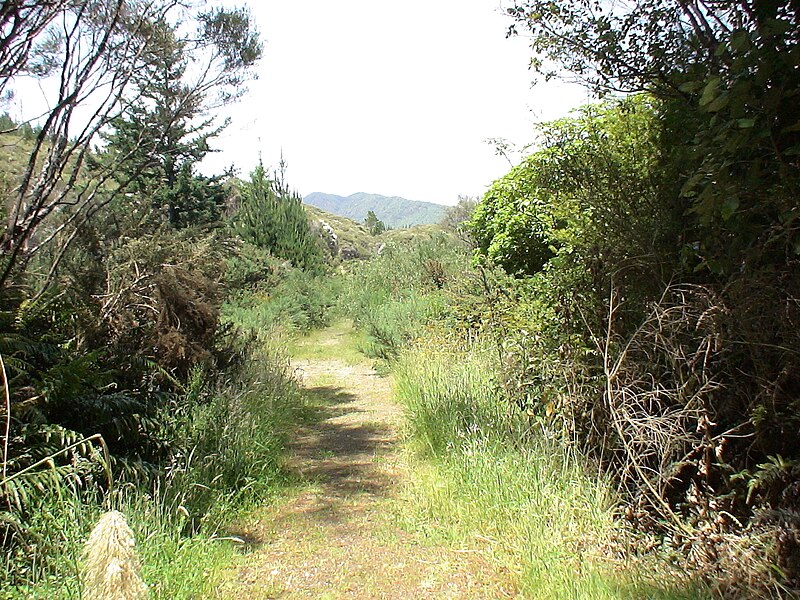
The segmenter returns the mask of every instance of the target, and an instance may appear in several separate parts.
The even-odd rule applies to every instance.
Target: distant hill
[[[304,202],[328,212],[349,218],[357,222],[363,222],[370,210],[374,211],[376,215],[387,227],[398,228],[416,225],[438,223],[444,214],[445,206],[427,202],[409,200],[399,197],[389,197],[376,194],[358,193],[346,197],[318,192],[314,192],[305,197]]]
[[[362,222],[357,222],[351,219],[330,213],[312,205],[306,203],[304,207],[312,224],[324,221],[333,229],[337,236],[340,249],[344,250],[348,248],[352,249],[359,258],[368,258],[374,255],[380,246],[393,244],[406,245],[414,239],[419,237],[426,238],[441,230],[440,226],[428,224],[390,230],[375,236],[371,235]]]

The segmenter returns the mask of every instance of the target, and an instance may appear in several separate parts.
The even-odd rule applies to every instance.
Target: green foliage
[[[792,211],[797,198],[789,193],[795,167],[786,163],[777,177],[771,151],[748,145],[725,148],[726,140],[744,140],[754,124],[720,121],[727,104],[692,112],[681,99],[655,100],[639,96],[583,109],[577,117],[542,125],[542,147],[492,187],[470,221],[479,258],[499,263],[518,280],[484,277],[485,305],[475,304],[476,321],[489,331],[504,359],[500,382],[511,400],[549,428],[566,432],[601,463],[637,511],[658,516],[658,525],[679,535],[706,522],[709,506],[716,515],[736,514],[736,522],[717,517],[733,533],[756,516],[756,505],[795,510],[796,499],[783,493],[798,471],[768,467],[777,455],[786,466],[796,463],[797,402],[793,392],[798,354],[791,349],[798,345],[794,299],[798,293],[791,219],[779,226],[778,212]],[[748,565],[751,578],[725,578],[720,561],[711,565],[731,588],[741,587],[745,594],[765,594],[769,585],[792,587],[798,576],[790,556],[797,542],[777,516],[768,526],[777,543],[767,550],[757,538],[740,542],[729,540],[719,555],[737,554],[736,544],[749,544],[764,561]],[[770,581],[769,562],[780,565],[778,580],[753,589],[752,581]],[[703,106],[710,106],[720,93],[716,85],[706,88]],[[750,150],[760,154],[758,170],[753,171]],[[704,159],[703,175],[688,177]],[[741,193],[749,196],[749,204],[736,204]]]
[[[470,244],[473,242],[467,228],[467,224],[472,218],[474,212],[479,202],[479,198],[467,196],[459,196],[457,204],[451,207],[447,207],[443,216],[439,224],[443,229],[460,238],[466,243]]]
[[[659,159],[657,105],[643,95],[582,108],[577,116],[540,125],[540,142],[543,147],[493,184],[482,201],[476,208],[469,226],[480,253],[514,274],[531,275],[542,271],[548,262],[580,261],[598,257],[621,265],[625,257],[653,256],[658,250],[659,237],[652,239],[653,223],[669,226],[669,207],[659,205],[657,167]],[[581,258],[571,257],[578,252]]]
[[[402,349],[423,331],[425,325],[442,312],[442,300],[440,296],[431,294],[427,295],[413,292],[409,292],[404,298],[387,299],[383,302],[377,302],[369,307],[358,322],[366,336],[362,349],[367,356],[391,363],[397,359]]]
[[[269,250],[235,238],[229,245],[229,255],[226,261],[225,277],[224,281],[227,288],[233,296],[251,291],[262,290],[266,291],[278,284],[289,269],[285,262],[274,256]]]
[[[525,0],[508,10],[519,26],[530,31],[538,65],[561,67],[586,79],[598,92],[647,90],[664,100],[664,123],[670,135],[660,145],[673,163],[667,167],[675,176],[688,210],[683,248],[689,268],[725,278],[765,262],[779,265],[796,254],[798,236],[796,194],[800,173],[796,157],[800,151],[800,112],[796,98],[800,90],[800,50],[795,26],[796,6],[792,1],[725,3],[698,10],[693,4],[671,0],[652,0],[631,4],[591,7],[587,4],[565,6],[537,0]]]
[[[511,273],[537,273],[553,255],[548,234],[554,227],[553,216],[549,214],[547,201],[537,198],[539,192],[534,168],[527,164],[516,168],[508,175],[494,183],[473,216],[472,229],[479,250],[488,257],[502,265]]]
[[[215,110],[240,96],[262,49],[246,10],[225,8],[201,13],[198,3],[178,4],[158,0],[145,5],[125,0],[110,5],[96,2],[87,7],[68,2],[55,2],[41,10],[14,6],[3,16],[17,23],[9,33],[0,89],[17,73],[44,78],[60,72],[59,85],[42,85],[48,109],[40,120],[41,130],[24,146],[26,167],[16,177],[5,205],[11,207],[0,245],[3,261],[0,286],[20,283],[34,256],[49,252],[55,257],[39,277],[47,288],[71,244],[114,199],[128,200],[128,212],[138,213],[143,204],[159,214],[154,223],[166,221],[175,229],[217,220],[224,194],[216,179],[196,177],[193,166],[209,151],[207,140],[220,132],[212,116]],[[57,25],[69,21],[69,33]],[[98,151],[98,137],[106,140]]]
[[[223,81],[196,83],[186,72],[194,65],[190,54],[192,41],[179,38],[175,29],[163,20],[153,24],[150,33],[151,39],[146,66],[136,74],[138,96],[112,123],[110,132],[103,135],[106,144],[102,155],[93,161],[97,170],[110,163],[115,163],[114,176],[119,185],[150,202],[153,211],[174,228],[211,223],[219,220],[226,193],[218,178],[207,178],[194,174],[195,165],[210,151],[208,140],[219,135],[225,125],[213,127],[213,119],[199,119],[208,111],[207,98],[210,88],[223,85]],[[232,63],[224,68],[232,77],[246,66]]]
[[[195,166],[209,151],[208,140],[222,129],[205,117],[240,95],[262,48],[246,10],[216,9],[200,14],[193,2],[182,6],[179,26],[171,3],[56,3],[42,10],[16,6],[5,15],[17,23],[8,34],[7,77],[29,67],[37,76],[60,72],[60,86],[44,86],[51,108],[39,130],[4,120],[8,128],[0,187],[8,211],[1,249],[4,271],[0,276],[0,342],[10,406],[0,482],[0,542],[4,556],[0,587],[12,597],[76,597],[80,594],[77,567],[81,541],[103,508],[122,508],[136,524],[155,598],[191,597],[210,591],[222,544],[212,538],[231,513],[274,492],[284,480],[279,458],[284,444],[283,434],[298,418],[304,404],[284,359],[259,346],[258,352],[218,321],[225,283],[268,279],[278,267],[275,259],[253,250],[224,278],[228,248],[244,246],[208,226],[218,222],[231,188],[221,178],[196,175]],[[55,21],[70,23],[66,31],[33,40]],[[101,150],[95,148],[98,132],[110,125]],[[79,128],[71,119],[74,113],[82,114]]]
[[[284,274],[271,287],[252,293],[242,292],[230,298],[223,309],[224,318],[238,327],[255,332],[279,329],[293,333],[305,333],[328,326],[334,316],[340,290],[340,280],[295,269]]]
[[[262,409],[274,402],[278,414],[284,395],[289,405],[300,405],[288,384],[270,389],[267,382],[281,381],[280,369],[260,368],[259,382],[239,380],[242,389],[261,390],[269,397],[245,402],[235,387],[210,394],[216,384],[210,377],[204,385],[192,383],[199,368],[218,369],[220,381],[236,376],[237,365],[248,359],[225,335],[218,335],[222,249],[217,238],[189,230],[161,232],[116,242],[86,238],[72,248],[79,251],[64,260],[62,277],[72,283],[33,299],[24,287],[4,293],[0,348],[7,366],[11,396],[11,435],[8,441],[7,474],[0,488],[3,504],[3,546],[9,557],[3,577],[8,585],[62,578],[64,551],[78,543],[73,529],[41,532],[36,528],[54,526],[33,521],[38,510],[61,514],[55,504],[70,494],[95,511],[104,493],[115,487],[131,485],[145,495],[149,485],[189,472],[181,486],[182,503],[201,522],[223,496],[258,487],[247,478],[258,477],[267,487],[276,483],[278,442],[278,421],[267,411],[269,438],[260,439],[258,463],[271,474],[250,468],[245,475],[240,460],[256,452],[243,447],[242,439],[253,441],[258,421],[241,411],[247,402]],[[205,410],[217,413],[214,422],[227,424],[222,432],[203,425],[201,438],[188,424],[201,420]],[[222,419],[221,413],[237,415],[235,423]],[[237,448],[236,457],[226,456],[222,450]],[[235,424],[247,426],[247,433],[236,433]],[[82,261],[82,252],[99,260]],[[184,468],[182,461],[196,461]]]
[[[224,58],[225,86],[241,86],[248,75],[247,71],[262,57],[263,49],[258,31],[254,27],[249,10],[242,8],[215,8],[198,16],[201,25],[202,39],[211,44],[216,52]],[[239,90],[236,94],[240,94],[243,90]]]
[[[482,319],[498,331],[499,344],[509,357],[504,378],[516,402],[540,414],[563,415],[572,423],[572,411],[559,400],[583,392],[570,384],[585,376],[588,388],[599,374],[601,363],[595,340],[608,327],[607,304],[611,289],[625,289],[626,301],[618,311],[623,328],[638,324],[649,302],[657,299],[679,259],[676,249],[681,234],[680,203],[664,203],[662,191],[667,175],[658,171],[661,160],[658,103],[640,95],[584,108],[574,117],[540,125],[542,147],[492,186],[475,211],[469,226],[477,245],[476,256],[501,265],[520,281],[485,278],[484,291],[493,309],[483,311]]]
[[[444,311],[447,290],[467,264],[467,256],[462,247],[451,236],[441,233],[412,240],[410,244],[387,244],[380,256],[355,266],[347,275],[340,306],[367,335],[364,350],[369,356],[392,362],[398,355],[401,348],[420,333],[425,325]]]
[[[372,210],[369,210],[367,216],[364,221],[364,223],[371,235],[375,236],[379,235],[385,231],[386,227],[384,223],[380,221]]]
[[[269,250],[274,256],[290,261],[296,267],[311,271],[320,271],[323,267],[323,249],[319,240],[310,231],[307,217],[300,196],[290,192],[284,183],[268,176],[263,166],[258,166],[251,175],[251,180],[242,185],[240,206],[238,211],[232,220],[233,231],[246,242],[263,249]]]
[[[483,350],[474,346],[468,354],[451,349],[436,350],[432,344],[445,344],[444,340],[426,340],[430,346],[418,346],[404,354],[395,371],[397,379],[397,394],[407,409],[409,433],[424,454],[441,457],[452,453],[457,454],[468,449],[477,438],[489,439],[502,444],[512,433],[514,425],[498,376]]]
[[[304,414],[305,401],[290,374],[287,361],[273,349],[263,347],[254,351],[243,343],[238,350],[243,367],[230,381],[215,381],[199,367],[191,373],[184,394],[172,397],[159,416],[159,428],[170,448],[159,470],[151,470],[145,479],[132,478],[118,463],[109,464],[95,440],[76,443],[68,454],[71,460],[60,467],[57,455],[41,468],[39,479],[25,474],[2,482],[3,491],[31,489],[14,511],[2,511],[6,556],[0,572],[1,586],[22,598],[69,597],[79,589],[77,571],[82,541],[105,506],[112,506],[128,515],[140,546],[145,578],[157,598],[194,595],[211,589],[223,561],[231,553],[227,545],[213,539],[235,513],[269,497],[286,482],[280,458],[285,442],[284,435]],[[100,491],[106,480],[105,469],[110,467],[114,476],[113,489]],[[73,438],[53,439],[53,450],[62,447]],[[30,438],[30,447],[41,453],[47,450]]]
[[[264,345],[254,347],[243,344],[240,350],[242,367],[231,382],[205,381],[208,376],[199,370],[195,371],[185,394],[176,405],[169,407],[171,418],[165,414],[164,421],[180,444],[173,452],[169,470],[171,488],[161,492],[175,507],[182,506],[188,511],[192,529],[214,531],[230,522],[230,509],[241,510],[269,496],[285,482],[281,459],[287,433],[304,415],[305,400],[292,376],[287,359],[277,349]]]
[[[460,547],[474,543],[475,538],[491,543],[492,556],[518,577],[521,593],[527,598],[700,598],[708,596],[687,581],[676,583],[673,578],[629,567],[624,574],[609,567],[609,558],[599,558],[594,552],[626,533],[611,517],[616,499],[609,483],[590,476],[587,459],[557,439],[548,439],[539,432],[529,432],[525,415],[508,407],[489,351],[475,346],[457,349],[442,339],[430,339],[427,344],[407,351],[397,366],[398,394],[406,409],[412,443],[427,455],[430,465],[415,482],[411,496],[420,528],[453,540]]]

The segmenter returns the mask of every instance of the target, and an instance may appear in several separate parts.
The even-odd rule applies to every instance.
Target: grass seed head
[[[91,533],[84,549],[84,599],[89,600],[139,600],[147,596],[147,587],[139,575],[139,562],[136,554],[134,537],[123,514],[117,511],[110,511],[103,515]]]

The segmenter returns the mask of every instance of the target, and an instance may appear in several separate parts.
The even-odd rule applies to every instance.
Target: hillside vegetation
[[[393,196],[389,197],[376,194],[357,193],[346,197],[318,192],[314,192],[304,198],[305,203],[319,208],[327,212],[346,217],[359,222],[364,222],[371,210],[389,228],[402,228],[417,225],[438,223],[442,219],[446,207],[442,205],[426,202],[415,201]]]

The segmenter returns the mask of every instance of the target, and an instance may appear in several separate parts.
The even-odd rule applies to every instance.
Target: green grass
[[[384,365],[394,363],[402,348],[421,334],[426,326],[441,316],[446,307],[450,286],[470,263],[465,251],[452,238],[440,232],[436,234],[418,236],[406,244],[388,244],[380,256],[352,267],[346,274],[340,302],[340,310],[348,315],[365,335],[362,350],[367,356],[383,361]]]
[[[287,358],[264,346],[246,359],[246,366],[234,381],[213,389],[203,401],[193,400],[169,410],[179,413],[173,416],[169,432],[183,440],[183,449],[175,452],[166,468],[153,480],[141,479],[127,483],[119,478],[113,491],[102,498],[88,492],[91,486],[69,488],[65,485],[45,489],[29,508],[27,521],[23,522],[25,543],[16,544],[0,569],[0,598],[80,598],[78,570],[82,546],[99,516],[109,507],[122,511],[126,516],[136,536],[145,580],[151,588],[153,598],[167,599],[201,597],[212,592],[235,557],[236,547],[229,541],[221,540],[229,523],[293,485],[282,466],[287,432],[311,413],[311,407],[291,377]],[[199,392],[190,384],[187,396]]]
[[[305,335],[296,335],[286,338],[287,351],[292,358],[297,361],[306,360],[324,360],[335,359],[350,365],[356,365],[364,362],[365,358],[360,349],[364,343],[364,336],[353,328],[352,322],[348,319],[337,319],[326,329],[312,331]]]
[[[224,570],[238,553],[232,542],[216,539],[208,532],[185,536],[184,528],[186,518],[183,513],[165,514],[165,507],[158,498],[128,487],[110,497],[111,504],[124,513],[135,535],[137,553],[142,565],[142,576],[150,589],[150,599],[168,599],[198,597],[212,592],[223,579]],[[31,562],[30,583],[8,586],[0,592],[0,598],[7,600],[77,599],[81,597],[79,571],[84,542],[103,510],[97,503],[86,503],[86,497],[63,491],[40,498],[41,507],[36,517],[31,520],[29,527],[36,539],[35,545],[27,550],[39,551],[38,559]],[[42,553],[45,546],[58,549],[58,553]]]
[[[417,452],[414,484],[409,492],[413,516],[412,527],[455,544],[477,546],[515,574],[522,596],[535,599],[706,598],[698,587],[656,561],[646,568],[610,559],[609,549],[626,534],[612,516],[616,500],[612,487],[589,470],[586,460],[569,446],[529,430],[523,418],[504,404],[491,368],[480,351],[466,352],[420,348],[406,352],[397,367],[398,393],[407,411],[409,442]]]

